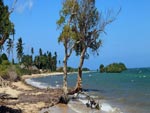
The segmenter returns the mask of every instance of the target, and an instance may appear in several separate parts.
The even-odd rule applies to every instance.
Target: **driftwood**
[[[5,87],[9,86],[10,82],[5,80],[0,76],[0,87]]]
[[[75,97],[76,99],[79,95],[80,94],[85,95],[88,100],[88,102],[86,104],[87,107],[91,107],[91,109],[98,109],[99,110],[100,109],[99,102],[100,101],[96,102],[94,98],[91,97],[91,96],[84,92],[78,92],[76,96]]]
[[[6,99],[9,100],[10,99],[15,100],[19,99],[16,97],[12,97],[9,95],[4,93],[0,93],[0,99],[2,100]]]

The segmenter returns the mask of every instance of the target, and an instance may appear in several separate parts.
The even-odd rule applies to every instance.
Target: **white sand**
[[[63,72],[53,72],[51,73],[47,73],[37,74],[27,75],[23,75],[22,78],[23,80],[31,78],[43,77],[48,76],[61,75],[63,75]]]
[[[9,87],[3,87],[5,88],[0,88],[0,93],[4,93],[10,95],[12,97],[17,98],[19,94],[23,93],[21,92],[16,90]]]

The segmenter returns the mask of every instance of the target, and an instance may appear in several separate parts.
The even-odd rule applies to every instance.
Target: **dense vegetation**
[[[68,67],[67,68],[67,72],[77,72],[78,70],[78,68]],[[63,67],[60,67],[56,70],[59,72],[63,72]],[[91,70],[87,68],[83,68],[82,71],[89,71]]]
[[[103,72],[110,73],[119,73],[127,69],[125,65],[126,64],[120,63],[114,63],[110,64],[107,66],[105,68],[103,64],[100,65],[100,72],[103,73]]]
[[[15,76],[15,80],[19,78],[20,78],[21,75],[24,75],[29,74],[27,75],[39,73],[42,71],[43,72],[47,72],[56,71],[57,65],[57,54],[55,51],[54,56],[51,53],[51,52],[42,53],[42,49],[40,47],[39,51],[39,55],[35,55],[35,58],[34,55],[34,50],[35,49],[31,48],[31,54],[33,55],[25,54],[24,55],[23,48],[23,43],[22,38],[19,38],[17,44],[16,48],[17,54],[18,62],[15,63],[14,60],[14,58],[12,58],[12,62],[11,60],[10,62],[7,56],[11,55],[10,54],[10,51],[8,51],[8,45],[6,50],[3,48],[7,46],[4,46],[0,53],[0,76],[4,78],[9,80],[12,76]],[[4,53],[7,52],[7,54]]]
[[[5,79],[12,81],[15,81],[20,79],[20,77],[19,77],[21,73],[20,72],[18,68],[16,68],[16,66],[11,64],[8,60],[7,56],[5,55],[7,54],[2,54],[0,57],[0,76]]]
[[[28,74],[44,72],[47,72],[56,71],[57,65],[57,53],[55,52],[53,56],[52,53],[48,51],[47,52],[43,52],[41,48],[39,50],[39,55],[35,55],[34,53],[34,49],[32,46],[31,51],[32,52],[27,54],[25,53],[24,52],[24,47],[25,43],[23,42],[22,37],[19,37],[16,43],[14,43],[15,41],[15,36],[14,38],[15,31],[14,24],[11,22],[10,17],[10,16],[14,9],[15,5],[17,1],[15,0],[13,4],[12,8],[11,8],[6,5],[5,5],[3,0],[0,0],[0,76],[8,80],[12,78],[18,79],[20,75]],[[14,55],[14,51],[16,51],[16,55]],[[14,56],[17,56],[17,58],[14,58]]]

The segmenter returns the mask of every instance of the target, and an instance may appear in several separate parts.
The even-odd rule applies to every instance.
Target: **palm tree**
[[[32,56],[34,53],[34,48],[32,46],[31,51]]]
[[[13,58],[13,49],[14,45],[13,40],[9,38],[7,42],[7,52],[9,57],[11,52],[12,54],[12,60]]]
[[[39,50],[39,55],[42,56],[43,54],[41,47]]]
[[[31,50],[32,58],[32,65],[34,60],[33,59],[34,49],[32,46]]]
[[[4,46],[2,45],[0,45],[0,53],[1,55],[4,49]]]
[[[20,64],[23,54],[23,47],[24,43],[23,45],[22,40],[21,36],[18,40],[16,48],[17,53],[17,57]]]

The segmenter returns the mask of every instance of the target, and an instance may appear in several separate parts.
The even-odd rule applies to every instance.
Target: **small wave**
[[[45,84],[40,82],[35,81],[31,79],[27,79],[24,81],[28,84],[41,89],[44,89],[48,87],[49,86]]]
[[[122,112],[121,111],[119,108],[114,107],[113,108],[110,104],[106,103],[103,103],[99,104],[99,105],[101,109],[99,110],[102,111],[106,113],[124,113]],[[83,103],[85,106],[87,102],[88,104],[88,100],[84,100],[80,99],[78,100]]]
[[[114,107],[113,108],[110,104],[106,103],[99,103],[100,108],[101,108],[100,112],[101,111],[108,113],[124,113],[122,112],[121,111],[119,108]],[[87,99],[85,99],[79,98],[79,101],[85,105],[89,102]],[[95,97],[94,95],[93,97]],[[99,100],[97,101],[99,102]],[[82,97],[82,96],[81,95],[81,97]]]
[[[88,102],[88,100],[85,100],[79,99],[79,101],[86,105]]]
[[[102,103],[101,106],[101,110],[106,112],[109,113],[124,113],[122,112],[121,112],[119,108],[114,108],[110,105],[107,103]]]
[[[91,77],[93,75],[90,74],[87,76]]]
[[[60,88],[61,87],[58,83],[56,86],[56,88]]]

